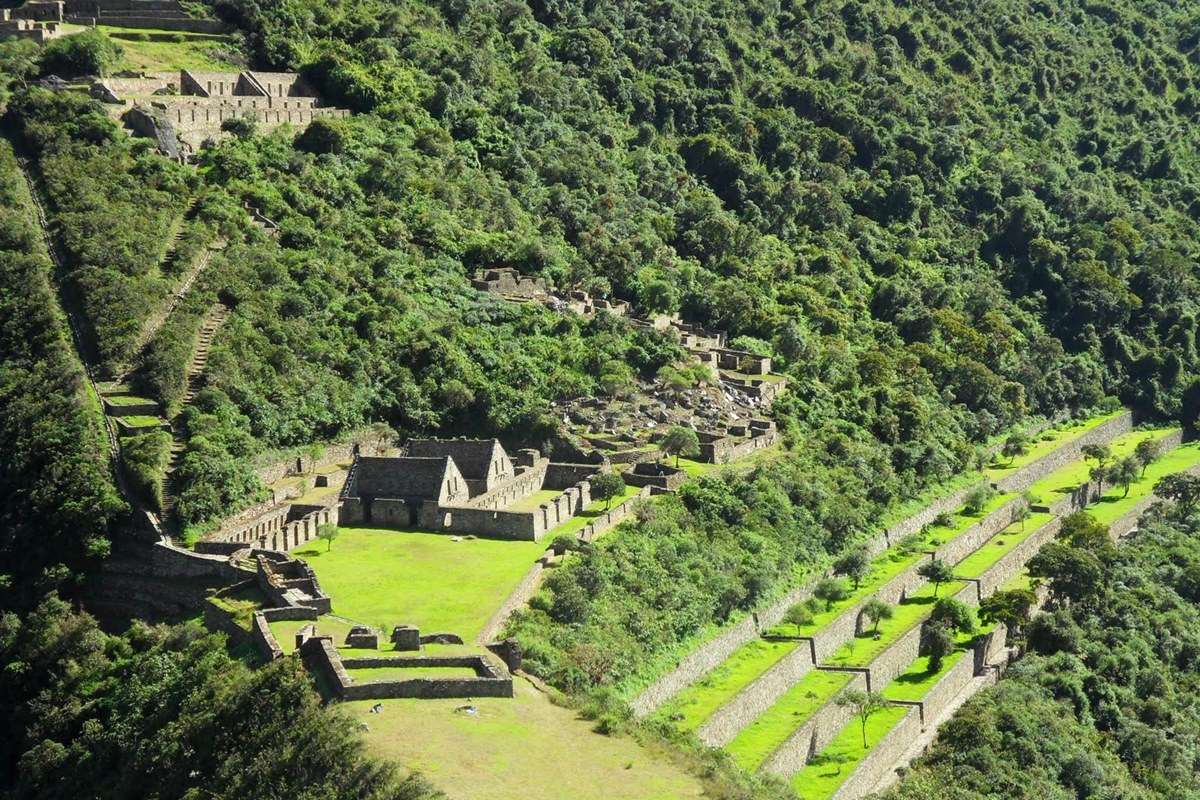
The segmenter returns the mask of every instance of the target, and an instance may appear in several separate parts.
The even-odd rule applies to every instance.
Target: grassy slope
[[[1022,467],[1048,454],[1069,441],[1075,439],[1100,425],[1122,414],[1124,409],[1084,420],[1072,421],[1055,427],[1044,432],[1037,437],[1025,454],[1018,456],[1010,462],[999,457],[985,471],[988,478],[992,481],[997,481],[1011,474]]]
[[[366,739],[369,749],[421,771],[437,785],[452,791],[455,800],[526,800],[570,797],[574,800],[681,800],[703,796],[700,781],[685,774],[657,751],[641,746],[627,738],[594,735],[589,724],[572,711],[558,706],[522,680],[515,681],[515,698],[490,698],[434,700],[383,700],[381,714],[368,713],[376,701],[349,702],[343,707],[369,727]],[[455,711],[466,704],[477,707],[474,715]]]
[[[1200,463],[1200,442],[1191,442],[1168,453],[1147,467],[1142,478],[1131,486],[1128,495],[1124,497],[1124,490],[1118,487],[1105,494],[1089,511],[1104,525],[1110,525],[1122,516],[1132,510],[1136,504],[1152,492],[1155,483],[1163,477],[1190,469]]]

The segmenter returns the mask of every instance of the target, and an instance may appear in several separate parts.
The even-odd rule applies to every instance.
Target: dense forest
[[[1138,533],[1117,547],[1079,548],[1062,562],[1078,565],[1057,570],[1056,609],[1035,618],[1027,630],[1028,654],[1007,671],[999,683],[971,699],[946,725],[933,749],[916,763],[901,786],[887,794],[888,800],[917,800],[934,796],[955,800],[1001,796],[1015,798],[1196,798],[1200,757],[1200,555],[1200,519],[1163,507],[1144,518]],[[1100,578],[1082,587],[1070,579],[1090,557],[1098,557]]]
[[[201,530],[262,492],[253,461],[383,421],[402,433],[474,433],[545,448],[559,423],[554,401],[602,392],[600,374],[614,360],[650,377],[683,354],[667,340],[606,316],[591,321],[480,297],[466,280],[477,267],[507,266],[726,330],[738,347],[772,355],[792,386],[773,410],[792,452],[749,476],[711,476],[632,523],[635,534],[576,560],[524,625],[532,663],[562,688],[583,693],[652,669],[653,657],[778,590],[870,531],[881,511],[978,462],[979,444],[1029,417],[1123,401],[1147,416],[1194,422],[1200,409],[1196,274],[1200,165],[1188,130],[1200,111],[1200,15],[1188,5],[1161,0],[212,0],[217,14],[244,32],[251,61],[264,68],[301,70],[332,101],[358,112],[351,118],[261,136],[246,125],[202,153],[195,171],[154,155],[149,142],[129,138],[83,94],[52,93],[33,84],[37,75],[104,66],[23,43],[0,43],[4,131],[45,187],[48,215],[68,263],[57,279],[64,300],[78,304],[101,370],[130,377],[172,414],[182,407],[184,368],[206,308],[219,299],[235,309],[216,342],[198,401],[186,409],[187,453],[177,475],[179,516]],[[47,631],[77,627],[93,658],[78,672],[72,655],[42,678],[7,682],[4,711],[43,698],[39,741],[7,737],[0,774],[20,769],[30,796],[72,796],[63,775],[140,781],[142,762],[122,734],[146,699],[125,685],[135,652],[177,665],[178,691],[219,694],[210,677],[225,669],[237,674],[220,692],[268,686],[191,633],[138,630],[105,638],[87,618],[44,598],[55,589],[70,595],[74,580],[106,554],[121,504],[13,156],[0,152],[0,603],[29,617],[5,616],[0,655],[14,673],[41,676],[40,658],[58,658]],[[1047,645],[970,712],[995,716],[994,694],[1027,698],[1030,717],[1001,724],[1036,725],[1037,715],[1062,735],[1064,759],[1045,763],[1046,792],[1186,795],[1185,781],[1124,751],[1154,749],[1134,722],[1089,694],[1104,688],[1115,696],[1117,679],[1087,680],[1090,635],[1130,629],[1135,612],[1110,620],[1104,604],[1074,603],[1045,635],[1075,637],[1072,648]],[[184,218],[184,248],[227,243],[179,312],[142,353],[134,345],[175,279],[164,240]],[[345,726],[319,726],[307,701],[280,702],[263,711],[321,729],[320,758],[360,758],[336,741]],[[1105,569],[1141,571],[1155,602],[1173,602],[1152,552],[1115,556]],[[327,796],[389,791],[395,777],[365,765]],[[1079,690],[1073,720],[1039,676],[1062,673]],[[80,766],[85,754],[65,743],[79,731],[95,731],[110,759]],[[1162,668],[1185,713],[1197,703],[1184,668]],[[85,685],[92,700],[53,721],[48,708]],[[194,705],[170,705],[152,724],[185,724]],[[1184,521],[1160,521],[1156,536],[1185,546]],[[250,225],[245,203],[280,225],[279,237]],[[1007,739],[979,744],[977,756],[1001,763]],[[194,721],[198,731],[217,730],[219,703]],[[274,684],[302,695],[299,676],[277,675]],[[1169,712],[1147,699],[1136,719]],[[161,775],[162,785],[186,785],[187,774]]]

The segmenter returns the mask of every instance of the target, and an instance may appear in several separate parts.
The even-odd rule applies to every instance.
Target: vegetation
[[[1100,553],[1098,574],[1085,593],[1071,592],[1071,601],[1035,618],[1028,631],[1028,654],[1009,669],[998,685],[975,696],[944,726],[936,742],[898,787],[885,795],[891,800],[936,796],[964,800],[1004,795],[1014,797],[1189,797],[1198,790],[1194,766],[1200,746],[1200,721],[1195,712],[1197,702],[1195,648],[1200,626],[1196,576],[1200,562],[1200,532],[1195,519],[1170,506],[1143,518],[1138,535]],[[1067,566],[1095,553],[1086,548],[1061,562]]]
[[[226,654],[221,639],[189,625],[168,629],[137,624],[121,637],[105,636],[90,617],[72,613],[64,602],[48,598],[20,621],[11,612],[0,616],[0,662],[7,677],[0,689],[6,735],[0,736],[0,758],[6,786],[18,796],[66,797],[101,796],[190,797],[202,792],[228,796],[417,800],[438,796],[417,776],[401,780],[395,767],[367,759],[350,719],[323,708],[300,662],[289,658],[252,671]]]

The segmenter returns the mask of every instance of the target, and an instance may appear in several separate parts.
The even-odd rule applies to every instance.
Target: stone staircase
[[[187,373],[187,389],[182,403],[185,407],[193,402],[203,385],[211,345],[216,333],[229,316],[230,308],[218,302],[210,310],[201,327],[196,345]],[[171,420],[172,443],[169,462],[166,475],[166,489],[164,493],[163,514],[164,518],[168,518],[174,514],[178,487],[175,476],[186,449],[186,438],[181,412]]]

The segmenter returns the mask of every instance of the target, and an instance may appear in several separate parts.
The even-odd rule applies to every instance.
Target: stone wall
[[[720,747],[730,742],[743,729],[771,707],[786,692],[814,668],[812,653],[807,641],[802,641],[799,645],[743,689],[732,699],[720,707],[697,731],[698,738],[709,747]]]
[[[879,692],[896,677],[904,672],[918,658],[923,620],[906,631],[894,642],[886,648],[868,664],[868,689]]]
[[[921,733],[921,720],[919,707],[913,704],[904,716],[868,753],[859,763],[854,771],[833,796],[833,800],[857,800],[870,794],[876,785],[887,773],[908,748],[912,742]]]
[[[601,470],[600,465],[596,464],[550,462],[547,467],[543,489],[564,489],[590,479]]]
[[[920,702],[922,730],[934,723],[949,706],[963,691],[977,674],[977,666],[983,659],[983,654],[988,648],[989,641],[985,641],[972,650],[965,653],[959,659],[926,693]]]
[[[498,639],[508,619],[512,613],[526,605],[540,586],[546,567],[553,558],[553,550],[547,550],[531,567],[501,605],[488,620],[476,638],[475,643],[483,645]]]
[[[1107,443],[1117,436],[1132,431],[1132,413],[1127,411],[1068,442],[1064,443],[1061,447],[996,482],[996,488],[1003,492],[1021,492],[1042,478],[1080,458],[1082,449],[1085,445]]]
[[[849,707],[841,707],[831,700],[814,713],[811,717],[794,731],[780,746],[767,757],[759,768],[761,773],[790,776],[805,766],[811,754],[824,749],[853,717],[853,710]],[[846,689],[862,691],[866,689],[865,673],[858,673],[851,680]]]

